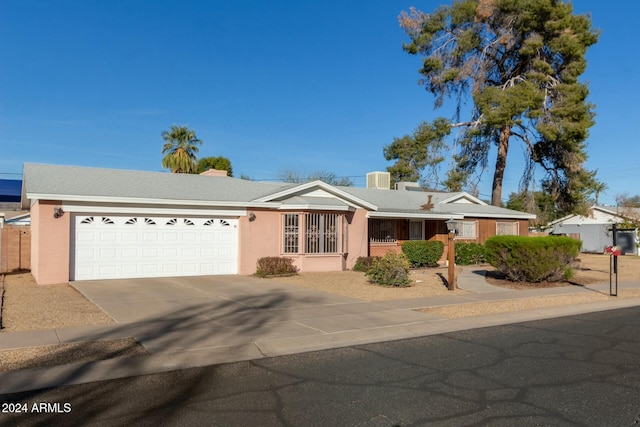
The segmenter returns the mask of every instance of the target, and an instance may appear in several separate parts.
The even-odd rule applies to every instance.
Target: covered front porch
[[[369,256],[384,256],[387,252],[402,253],[401,245],[406,241],[413,240],[440,241],[445,245],[445,252],[442,257],[446,257],[446,250],[448,235],[448,231],[446,221],[450,219],[458,220],[460,224],[464,227],[464,222],[459,221],[463,218],[461,215],[446,215],[446,217],[441,215],[434,218],[411,218],[369,217],[368,222],[368,252]]]

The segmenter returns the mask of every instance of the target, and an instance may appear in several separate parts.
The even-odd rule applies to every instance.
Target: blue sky
[[[20,178],[23,163],[32,162],[161,171],[161,132],[174,124],[189,125],[204,142],[199,156],[227,156],[232,162],[236,176],[244,174],[259,180],[275,180],[286,168],[301,172],[325,170],[349,177],[359,186],[364,186],[366,172],[384,169],[391,164],[383,159],[382,148],[395,138],[411,132],[422,121],[449,114],[446,110],[433,110],[433,97],[417,84],[420,59],[402,52],[401,45],[407,39],[397,22],[399,12],[413,6],[424,11],[432,10],[443,1],[367,1],[363,0],[325,1],[105,0],[101,1],[0,0],[0,178]],[[590,84],[590,101],[596,104],[596,125],[589,131],[587,168],[599,170],[599,179],[610,186],[600,201],[613,204],[617,194],[639,195],[637,174],[640,71],[636,28],[640,2],[627,2],[617,7],[598,0],[574,1],[575,12],[591,13],[594,26],[602,31],[599,42],[588,51],[588,68],[582,79]],[[512,143],[505,179],[504,199],[517,188],[522,168],[523,150]],[[489,199],[493,170],[487,170],[480,185],[481,198]]]

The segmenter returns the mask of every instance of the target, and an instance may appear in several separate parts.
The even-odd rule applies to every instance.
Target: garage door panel
[[[73,280],[81,280],[134,277],[151,277],[216,274],[236,274],[238,252],[237,219],[184,218],[117,216],[77,216],[75,223],[75,244]]]

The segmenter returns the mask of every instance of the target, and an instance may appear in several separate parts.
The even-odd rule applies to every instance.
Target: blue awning
[[[0,202],[21,202],[22,180],[0,179]]]

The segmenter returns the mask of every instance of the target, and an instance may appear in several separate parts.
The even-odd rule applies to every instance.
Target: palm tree
[[[591,189],[592,191],[595,195],[595,205],[598,206],[598,202],[600,193],[604,193],[607,188],[608,190],[608,185],[603,182],[597,181],[592,185]]]
[[[171,170],[172,173],[196,173],[197,159],[196,154],[199,151],[198,146],[203,142],[196,137],[195,131],[191,130],[184,126],[173,125],[170,131],[163,131],[161,135],[165,142],[162,149],[162,154],[166,155],[162,160],[162,166]]]

